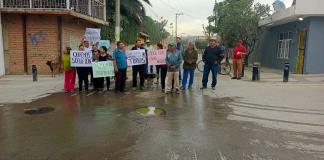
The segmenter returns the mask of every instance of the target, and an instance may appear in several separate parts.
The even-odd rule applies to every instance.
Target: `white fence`
[[[3,8],[20,8],[41,9],[65,9],[72,10],[79,13],[93,17],[104,20],[106,20],[106,4],[105,0],[0,0],[0,7]]]

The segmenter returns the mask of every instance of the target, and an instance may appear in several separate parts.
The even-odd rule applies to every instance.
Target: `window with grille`
[[[292,40],[292,32],[282,32],[280,33],[279,34],[279,40],[278,45],[277,58],[282,59],[289,59],[290,55],[290,51]]]

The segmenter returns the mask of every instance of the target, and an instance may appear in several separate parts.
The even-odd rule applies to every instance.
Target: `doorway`
[[[301,30],[299,30],[299,37],[298,52],[297,59],[296,70],[297,74],[303,74],[304,68],[304,60],[305,58],[306,44],[307,30],[305,29]]]

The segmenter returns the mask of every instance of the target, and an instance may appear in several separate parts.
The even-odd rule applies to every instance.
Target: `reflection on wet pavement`
[[[291,123],[299,125],[308,125],[320,131],[323,127],[321,123],[315,124],[296,118],[294,122],[284,117],[278,118],[275,112],[283,112],[292,116],[303,114],[317,116],[323,116],[323,111],[304,110],[272,106],[265,106],[240,102],[232,98],[223,98],[211,97],[198,91],[188,92],[178,95],[165,95],[159,92],[151,91],[149,92],[136,92],[129,94],[117,94],[113,93],[101,94],[67,94],[59,93],[27,104],[5,105],[0,108],[0,159],[7,160],[19,159],[34,160],[52,159],[67,160],[71,159],[86,160],[93,159],[97,160],[134,159],[142,160],[146,159],[163,160],[168,159],[173,160],[182,159],[196,160],[200,159],[207,160],[271,160],[283,159],[304,160],[314,160],[324,158],[324,135],[317,132],[304,132],[299,130],[285,129],[291,127]],[[44,105],[54,107],[55,110],[49,113],[31,116],[24,114],[24,109],[33,108]],[[152,114],[159,108],[168,113],[163,116],[143,116],[135,110],[147,106],[143,111]],[[272,127],[260,125],[255,121],[271,121],[275,119],[280,127]],[[254,120],[242,120],[237,117],[249,118]]]

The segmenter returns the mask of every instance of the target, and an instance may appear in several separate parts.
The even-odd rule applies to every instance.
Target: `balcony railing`
[[[103,20],[106,20],[106,4],[105,0],[0,0],[0,7],[3,8],[21,8],[28,9],[26,8],[33,9],[65,9],[72,10],[79,13],[96,18]]]

